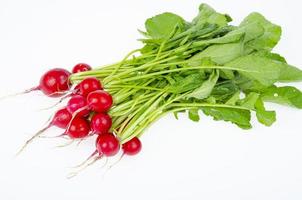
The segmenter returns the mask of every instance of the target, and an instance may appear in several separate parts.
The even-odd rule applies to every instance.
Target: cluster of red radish
[[[41,91],[46,95],[50,97],[60,97],[64,95],[70,98],[66,106],[55,113],[50,123],[43,129],[36,134],[29,140],[25,143],[27,144],[40,135],[47,129],[52,126],[55,126],[66,130],[61,136],[68,136],[71,140],[84,139],[90,135],[97,134],[98,136],[96,140],[96,150],[93,155],[98,154],[99,157],[106,156],[108,157],[116,155],[120,149],[120,143],[117,137],[111,132],[112,120],[109,114],[107,113],[113,105],[113,101],[112,97],[108,92],[104,91],[101,82],[97,79],[93,77],[86,78],[79,83],[72,89],[69,79],[71,73],[64,69],[56,68],[48,71],[41,77],[39,86],[25,92],[37,90]],[[136,137],[126,143],[122,144],[123,155],[136,155],[141,149],[141,141]],[[77,73],[91,70],[91,66],[81,63],[73,67],[72,73]]]

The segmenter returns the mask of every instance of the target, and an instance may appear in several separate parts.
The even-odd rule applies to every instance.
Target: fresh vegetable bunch
[[[147,19],[145,23],[145,31],[140,31],[144,37],[140,40],[143,44],[143,48],[132,51],[122,60],[116,63],[92,69],[87,64],[80,64],[74,67],[72,74],[62,69],[56,69],[48,71],[41,79],[40,86],[33,89],[42,91],[49,96],[63,96],[62,99],[69,98],[67,106],[56,113],[48,127],[52,125],[67,129],[62,136],[67,136],[72,139],[84,139],[90,135],[97,133],[96,150],[91,157],[114,156],[119,150],[122,144],[124,154],[133,155],[140,151],[141,145],[139,138],[149,126],[161,117],[169,113],[174,113],[175,117],[181,112],[187,112],[190,119],[194,121],[199,121],[199,111],[218,120],[230,121],[243,129],[251,129],[251,112],[255,112],[259,122],[267,126],[272,125],[276,119],[276,113],[265,109],[264,102],[272,102],[302,108],[302,93],[294,87],[289,86],[277,87],[274,83],[302,81],[302,71],[286,62],[285,58],[271,51],[279,41],[281,34],[280,26],[273,24],[258,13],[250,13],[238,26],[230,25],[232,18],[228,15],[219,13],[206,4],[200,4],[198,15],[190,22],[185,21],[182,17],[172,13],[164,13]],[[42,134],[43,130],[39,132],[33,138]]]

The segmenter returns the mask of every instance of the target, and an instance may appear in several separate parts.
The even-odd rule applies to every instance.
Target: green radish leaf
[[[177,119],[178,120],[179,119],[178,114],[180,113],[184,113],[186,111],[175,111],[177,112],[173,112],[173,114],[176,120]]]
[[[217,63],[222,65],[235,59],[245,54],[246,43],[248,43],[264,35],[265,33],[265,28],[257,21],[252,23],[244,23],[240,26],[227,34],[225,36],[213,39],[201,41],[196,42],[193,46],[212,44],[217,44],[209,47],[194,56],[190,60],[190,65],[195,66],[199,64],[197,60],[207,57],[211,58],[213,62]]]
[[[256,92],[260,92],[266,89],[268,87],[262,84],[257,81],[248,79],[247,77],[241,76],[237,76],[234,81],[237,86],[243,91],[247,93],[252,91]]]
[[[149,36],[148,33],[139,29],[138,30],[138,31],[142,36],[147,37]]]
[[[257,23],[263,27],[264,28],[264,32],[262,36],[256,38],[247,43],[248,44],[246,45],[255,50],[259,50],[263,49],[266,50],[270,50],[279,42],[281,35],[281,27],[272,23],[265,19],[266,18],[259,13],[254,12],[249,15],[241,22],[240,26],[245,26],[252,23]]]
[[[173,81],[175,81],[172,85],[168,86],[167,85],[166,91],[173,93],[178,94],[192,90],[193,90],[201,85],[204,81],[203,76],[202,74],[195,71],[193,71],[193,74],[188,75],[184,77],[177,77],[179,78]]]
[[[190,98],[192,97],[198,99],[204,99],[208,97],[211,93],[219,77],[219,72],[220,71],[217,70],[213,71],[208,80],[204,81],[199,87],[195,89],[190,93],[185,96],[185,98]]]
[[[226,64],[226,66],[238,71],[241,74],[249,79],[257,81],[263,85],[268,86],[273,84],[278,81],[295,81],[302,80],[302,71],[285,63],[274,60],[268,58],[255,55],[251,55],[243,56],[236,59]]]
[[[268,88],[261,94],[261,97],[264,101],[276,103],[284,105],[287,105],[292,106],[297,108],[302,109],[302,92],[298,89],[294,87],[290,86],[279,87],[273,86]]]
[[[269,51],[265,50],[260,50],[262,51],[258,51],[252,54],[255,55],[268,58],[272,60],[278,61],[283,63],[287,63],[285,58],[280,55],[276,53],[273,53]]]
[[[216,24],[220,26],[225,26],[229,22],[232,20],[228,15],[217,13],[213,8],[206,4],[201,4],[199,7],[199,12],[198,16],[193,19],[192,23],[193,25],[200,24],[208,23],[211,24]]]
[[[265,30],[258,22],[252,22],[254,23],[250,23],[242,25],[241,25],[234,30],[233,32],[243,32],[245,35],[244,39],[244,43],[247,43],[260,37],[264,34]]]
[[[188,112],[189,119],[190,119],[195,122],[198,122],[200,119],[198,111],[198,109],[190,109]]]
[[[259,122],[267,126],[271,126],[276,120],[276,112],[274,111],[266,111],[264,105],[264,104],[261,98],[258,98],[255,104],[256,114],[256,116]]]
[[[178,112],[173,112],[173,114],[176,120],[178,120],[179,119],[178,114]]]
[[[258,93],[252,92],[248,94],[244,99],[240,100],[240,106],[247,108],[251,110],[253,110],[255,107],[255,105],[257,101],[258,100],[260,95]]]
[[[215,26],[216,28],[212,31],[205,34],[199,35],[198,38],[199,39],[205,40],[213,38],[221,37],[234,30],[236,30],[237,27],[229,25],[224,26],[220,27],[218,25],[212,24],[208,24],[208,26]],[[195,25],[194,27],[196,27]]]
[[[293,66],[286,64],[285,63],[282,67],[280,77],[279,75],[278,82],[287,82],[302,81],[302,70],[299,69]]]
[[[211,116],[212,116],[214,120],[222,120],[234,123],[235,124],[239,127],[243,129],[248,129],[252,128],[251,124],[250,123],[251,115],[249,110],[245,110],[233,108],[227,108],[211,107],[213,108],[208,107],[206,108],[202,108],[203,111],[206,115]]]
[[[259,122],[266,126],[271,126],[276,120],[276,113],[277,112],[273,111],[257,110],[256,112],[256,116]]]
[[[238,71],[239,73],[248,78],[252,80],[255,80],[264,85],[271,85],[277,81],[280,75],[281,71],[281,66],[277,63],[269,59],[253,55],[249,55],[247,56],[243,56],[236,59],[226,64],[226,66]]]
[[[235,77],[234,72],[231,70],[220,70],[220,77],[224,79],[234,79]]]
[[[239,92],[239,87],[232,81],[224,81],[226,82],[221,82],[218,84],[216,84],[211,94],[211,96],[215,97],[216,101],[222,103],[223,103],[229,100],[235,93]]]
[[[278,82],[287,82],[298,81],[302,81],[302,71],[294,66],[288,65],[285,59],[285,58],[278,54],[263,50],[264,51],[259,51],[252,54],[255,55],[273,60],[278,63],[280,62],[283,63],[282,68],[281,66],[281,71],[280,75],[278,79]]]
[[[239,91],[232,95],[231,98],[227,100],[228,101],[224,104],[231,105],[236,105],[236,104],[240,99],[240,92]]]
[[[271,126],[276,120],[276,115],[275,111],[266,111],[263,102],[260,97],[260,94],[253,92],[251,92],[243,99],[238,102],[240,102],[240,106],[247,108],[251,110],[255,110],[256,114],[256,116],[259,122],[267,126]]]
[[[259,23],[255,22],[256,23],[251,23],[241,26],[235,28],[222,37],[218,37],[205,40],[201,40],[193,43],[192,45],[193,47],[206,46],[212,44],[223,44],[240,42],[240,40],[242,40],[244,44],[245,43],[257,38],[263,35],[264,33],[264,29]]]
[[[218,44],[210,46],[204,50],[190,58],[188,61],[189,66],[196,67],[201,65],[201,60],[205,58],[209,58],[214,62],[220,65],[222,65],[231,61],[237,58],[243,54],[244,50],[243,46],[244,42],[237,42],[239,43],[219,44]]]
[[[219,44],[234,43],[239,41],[244,37],[245,33],[242,31],[233,31],[229,33],[222,37],[216,38],[205,40],[201,40],[193,43],[192,46],[193,47],[204,46],[212,44]]]
[[[217,102],[215,97],[211,96],[207,97],[209,98],[204,99],[205,102],[212,104],[216,104],[216,102]]]
[[[164,40],[168,39],[173,36],[176,32],[180,32],[184,29],[185,25],[185,21],[181,17],[177,15],[172,13],[166,12],[167,13],[160,14],[146,20],[145,25],[146,31],[151,38],[156,39]]]

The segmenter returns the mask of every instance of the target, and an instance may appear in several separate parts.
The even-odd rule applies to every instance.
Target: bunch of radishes
[[[48,71],[41,77],[39,86],[26,91],[23,93],[27,93],[31,91],[39,90],[49,97],[61,97],[62,99],[69,98],[66,107],[59,109],[53,116],[49,124],[44,128],[39,131],[25,143],[20,152],[31,142],[37,137],[41,137],[45,130],[53,126],[65,129],[64,133],[56,137],[67,137],[73,140],[82,140],[94,134],[98,135],[96,142],[96,150],[90,157],[94,157],[98,159],[104,156],[109,157],[117,154],[122,146],[123,154],[130,155],[136,155],[141,149],[141,141],[136,137],[121,145],[119,140],[111,130],[112,122],[111,116],[108,113],[113,104],[113,98],[108,92],[104,91],[101,83],[99,79],[92,77],[86,78],[75,86],[72,86],[70,80],[69,80],[71,73],[64,69],[56,68]],[[91,66],[81,63],[73,67],[72,73],[82,72],[91,70]]]

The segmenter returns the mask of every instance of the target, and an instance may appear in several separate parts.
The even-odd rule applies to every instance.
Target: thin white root
[[[68,174],[67,177],[69,179],[73,178],[79,174],[81,172],[90,166],[95,163],[102,158],[101,157],[101,156],[98,155],[94,157],[92,161],[81,167],[77,170]]]
[[[69,140],[70,138],[68,136],[67,137],[65,133],[62,134],[54,136],[42,136],[44,135],[39,136],[39,138],[48,139],[62,138],[63,139]]]
[[[104,164],[100,167],[101,169],[104,168],[108,163],[108,159],[109,161],[108,157],[105,157],[105,161]]]
[[[74,143],[75,141],[76,140],[71,140],[63,144],[55,146],[55,148],[61,148],[66,147]]]
[[[121,161],[125,154],[123,153],[116,162],[115,162],[108,167],[107,171],[110,171],[108,170],[112,169],[112,167],[113,167],[119,163]]]
[[[95,134],[92,133],[90,135],[89,133],[86,137],[79,139],[79,140],[76,145],[77,146],[78,146],[84,141],[86,141],[84,140],[91,137]]]
[[[109,166],[105,171],[103,174],[103,179],[105,176],[109,171],[110,170],[121,161],[121,160],[124,156],[126,154],[123,153],[119,158],[119,159],[112,164],[110,165]]]
[[[10,98],[22,95],[27,94],[31,92],[39,90],[39,87],[34,87],[29,89],[28,89],[24,91],[15,93],[13,94],[9,94],[5,96],[1,96],[0,99],[0,100],[4,100]]]
[[[40,137],[42,133],[43,134],[50,126],[51,125],[47,125],[47,126],[43,128],[40,130],[29,139],[25,142],[25,143],[16,154],[16,156],[20,155],[29,144],[33,142],[33,140],[37,138],[38,137]]]
[[[76,146],[78,147],[84,140],[85,139],[81,139],[77,142]]]
[[[79,164],[75,166],[71,167],[74,168],[79,168],[87,164],[98,152],[96,151],[94,151],[90,156]]]
[[[61,103],[66,99],[69,97],[71,97],[69,96],[73,93],[69,93],[67,94],[62,97],[61,98],[58,102],[55,103],[55,104],[45,108],[39,109],[39,111],[42,111],[51,109],[55,107]]]

